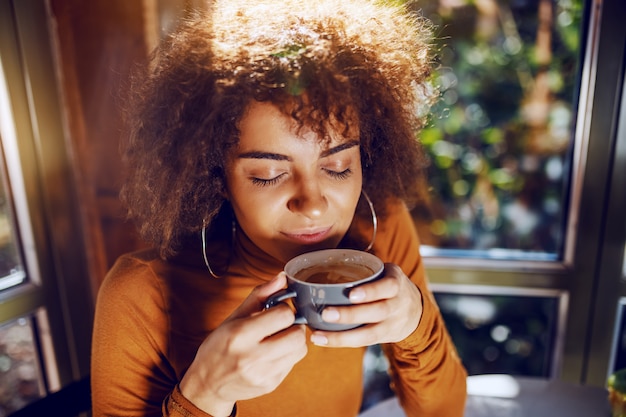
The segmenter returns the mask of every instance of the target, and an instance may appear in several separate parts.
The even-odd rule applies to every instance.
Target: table
[[[506,375],[482,375],[474,377],[468,377],[468,396],[464,417],[611,417],[607,390],[603,388],[573,384],[557,380],[523,377],[513,377]],[[362,413],[359,417],[406,417],[396,398],[391,398],[383,401]]]

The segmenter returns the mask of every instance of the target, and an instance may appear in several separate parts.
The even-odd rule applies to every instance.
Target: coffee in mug
[[[360,280],[372,276],[375,272],[371,267],[361,264],[339,261],[337,262],[311,266],[298,271],[294,276],[298,280],[311,283],[332,284],[346,283]]]

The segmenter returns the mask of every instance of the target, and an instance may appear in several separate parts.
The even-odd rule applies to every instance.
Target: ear
[[[222,171],[220,176],[215,176],[213,184],[218,191],[218,193],[216,193],[226,201],[230,201],[230,192],[229,192],[225,176]]]
[[[226,186],[224,184],[221,188],[220,193],[219,193],[222,198],[224,198],[225,201],[230,202],[230,194]]]

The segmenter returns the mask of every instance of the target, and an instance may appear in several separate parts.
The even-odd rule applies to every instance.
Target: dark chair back
[[[88,376],[80,380],[73,382],[63,388],[57,392],[50,394],[9,415],[8,417],[37,417],[44,416],[67,417],[75,417],[82,413],[91,410],[91,401],[90,378]]]

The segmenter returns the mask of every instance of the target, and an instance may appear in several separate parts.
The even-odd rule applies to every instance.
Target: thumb
[[[250,294],[238,308],[233,313],[230,317],[232,319],[236,318],[247,317],[255,313],[262,311],[264,307],[266,299],[273,294],[285,287],[287,283],[285,271],[282,271],[271,280],[254,288]]]
[[[282,271],[273,278],[273,279],[265,283],[258,286],[252,291],[251,296],[255,296],[264,304],[266,298],[270,296],[280,290],[284,288],[287,284],[286,273]]]

